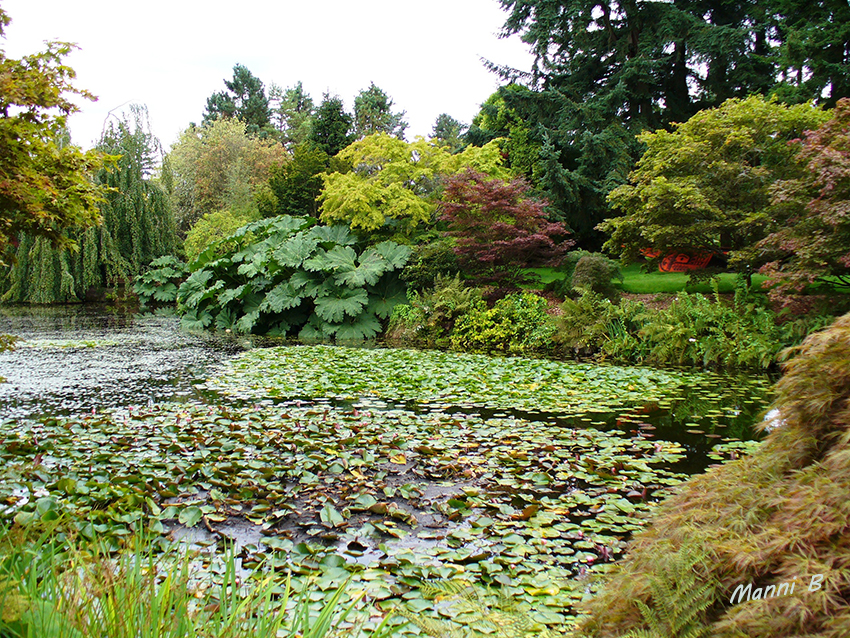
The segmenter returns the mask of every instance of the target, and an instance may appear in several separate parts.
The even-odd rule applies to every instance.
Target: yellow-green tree
[[[368,136],[344,149],[337,157],[353,166],[351,171],[326,174],[321,199],[321,220],[327,223],[345,223],[355,230],[371,232],[383,229],[395,234],[408,235],[418,227],[431,222],[434,216],[443,179],[466,168],[472,168],[489,176],[510,177],[510,172],[504,166],[498,139],[480,147],[469,147],[461,153],[453,155],[446,149],[422,138],[410,143],[383,133]]]

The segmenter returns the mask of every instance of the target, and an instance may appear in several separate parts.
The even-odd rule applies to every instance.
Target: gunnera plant
[[[775,418],[760,427],[771,431],[754,454],[715,468],[690,480],[658,509],[653,523],[634,538],[625,560],[601,593],[589,602],[579,629],[581,635],[597,638],[620,638],[627,635],[647,635],[654,629],[648,619],[660,617],[663,609],[673,613],[693,611],[693,592],[673,587],[661,592],[656,584],[664,580],[665,557],[690,546],[700,559],[691,566],[699,584],[712,584],[703,594],[708,597],[687,620],[696,632],[718,638],[797,636],[836,638],[850,636],[850,313],[826,329],[810,335],[801,345],[785,352],[784,375],[776,386]]]

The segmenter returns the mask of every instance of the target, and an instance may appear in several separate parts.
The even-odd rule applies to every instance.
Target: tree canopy
[[[629,262],[638,259],[642,249],[652,249],[663,255],[675,252],[708,251],[722,258],[728,252],[732,264],[742,272],[750,272],[760,265],[761,253],[755,249],[756,244],[775,228],[777,221],[771,207],[771,186],[778,181],[799,176],[801,169],[794,159],[798,148],[788,143],[802,136],[805,130],[817,128],[829,115],[809,104],[790,106],[756,97],[744,100],[730,99],[719,108],[702,111],[670,131],[644,132],[639,139],[648,148],[630,176],[630,183],[616,188],[609,196],[610,203],[626,215],[606,220],[599,228],[610,235],[605,248]]]
[[[762,267],[761,272],[770,276],[768,285],[777,284],[771,294],[787,299],[789,294],[802,292],[807,285],[817,281],[830,280],[844,287],[850,287],[850,99],[839,100],[830,120],[816,130],[808,131],[799,143],[798,161],[802,169],[796,178],[778,182],[772,186],[772,202],[780,216],[781,223],[777,224],[772,233],[757,245],[757,249],[769,255],[770,261]]]
[[[131,117],[110,123],[97,147],[99,151],[117,157],[116,164],[98,169],[93,178],[94,184],[107,188],[105,197],[99,206],[102,225],[72,231],[70,237],[79,248],[73,252],[63,247],[54,248],[44,237],[21,233],[16,251],[16,263],[0,281],[3,301],[37,303],[84,301],[89,291],[115,286],[141,273],[154,258],[175,253],[178,245],[173,219],[166,194],[150,177],[161,150],[158,141],[150,132],[146,109],[134,105],[131,109]]]
[[[347,146],[353,141],[352,131],[353,119],[351,115],[346,112],[341,98],[326,93],[314,116],[308,140],[330,156],[334,156]]]
[[[522,280],[521,269],[533,266],[551,265],[557,262],[574,242],[566,238],[568,231],[561,223],[547,221],[545,211],[545,202],[533,200],[526,195],[531,187],[519,177],[508,182],[468,169],[451,177],[447,181],[440,205],[440,219],[447,223],[449,235],[456,239],[455,251],[465,272],[482,281],[498,281],[506,279]]]
[[[277,137],[289,149],[299,144],[306,142],[310,135],[312,120],[315,113],[315,105],[310,95],[304,91],[302,84],[299,80],[293,87],[284,89],[272,83],[269,89],[269,100],[271,112],[271,122],[277,132]]]
[[[372,232],[382,229],[407,236],[422,225],[430,223],[436,210],[436,200],[444,177],[470,166],[489,175],[508,176],[509,172],[503,165],[503,159],[497,140],[481,148],[469,147],[461,153],[453,155],[446,149],[420,138],[410,143],[380,132],[347,146],[337,157],[353,166],[351,171],[326,174],[321,199],[321,219],[327,223],[347,223],[351,228]]]
[[[361,90],[354,100],[354,134],[357,140],[376,133],[385,133],[396,137],[404,140],[404,131],[408,125],[404,120],[405,112],[392,113],[393,102],[391,98],[372,82],[369,88]]]
[[[587,247],[600,244],[602,237],[593,228],[608,215],[607,193],[622,184],[644,148],[633,137],[644,130],[654,130],[687,120],[701,109],[717,107],[730,97],[745,98],[752,94],[776,95],[795,104],[811,99],[830,107],[838,98],[848,96],[848,70],[847,3],[842,0],[819,0],[813,4],[797,0],[739,3],[711,0],[704,2],[587,2],[583,0],[500,0],[508,15],[502,35],[517,34],[532,47],[536,60],[528,72],[490,65],[505,78],[523,82],[532,90],[522,93],[503,88],[499,90],[507,105],[516,111],[541,149],[535,178],[552,204],[552,216],[567,222]]]
[[[19,234],[24,233],[33,238],[40,237],[56,246],[73,247],[75,242],[66,234],[69,229],[94,225],[100,221],[97,205],[102,199],[102,188],[90,180],[90,174],[103,165],[103,155],[97,151],[83,152],[77,147],[64,142],[66,117],[79,109],[69,98],[74,95],[94,100],[92,94],[71,85],[76,73],[62,61],[74,49],[69,43],[49,42],[45,51],[17,59],[8,58],[0,49],[0,181],[0,266],[7,264]],[[5,37],[5,28],[10,22],[9,16],[0,8],[0,37]]]
[[[224,80],[227,91],[213,93],[208,99],[204,116],[203,124],[209,124],[220,118],[237,118],[245,124],[247,133],[254,136],[266,137],[270,134],[271,126],[271,113],[268,99],[262,81],[251,73],[248,68],[240,64],[236,64],[233,69],[233,76],[231,80]]]
[[[163,166],[163,181],[169,193],[178,227],[186,232],[203,214],[225,209],[257,215],[256,197],[266,188],[272,166],[288,162],[289,155],[284,147],[273,139],[261,139],[248,134],[246,124],[237,118],[215,120],[201,127],[191,127],[183,131],[167,156]]]

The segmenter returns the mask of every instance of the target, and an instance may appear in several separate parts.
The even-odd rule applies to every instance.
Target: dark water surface
[[[5,377],[6,383],[0,383],[0,419],[80,414],[104,408],[131,405],[144,405],[195,396],[194,385],[207,377],[218,362],[241,351],[238,343],[204,335],[191,335],[180,331],[178,317],[162,315],[141,315],[100,304],[39,307],[0,307],[0,334],[13,334],[23,339],[13,352],[0,352],[0,377]]]

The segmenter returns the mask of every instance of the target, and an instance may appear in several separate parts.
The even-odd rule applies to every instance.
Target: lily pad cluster
[[[573,604],[596,588],[595,574],[605,571],[622,553],[625,543],[668,488],[688,477],[676,467],[689,452],[684,445],[654,435],[647,400],[669,401],[699,377],[667,372],[449,354],[307,346],[249,352],[231,363],[207,386],[220,388],[210,399],[110,411],[79,418],[7,421],[0,430],[0,516],[22,522],[68,515],[82,535],[111,540],[117,548],[140,525],[156,533],[212,542],[223,537],[241,541],[243,565],[263,562],[284,577],[287,572],[321,592],[334,590],[351,575],[353,592],[366,592],[360,615],[389,614],[400,608],[425,616],[464,619],[458,609],[431,601],[421,583],[457,577],[492,588],[537,626],[562,627],[573,619]]]
[[[192,273],[180,287],[177,298],[183,313],[182,325],[188,329],[215,329],[277,336],[296,335],[302,339],[362,340],[377,335],[396,304],[406,301],[405,288],[397,275],[409,259],[411,249],[388,240],[370,247],[361,245],[345,226],[319,226],[313,218],[281,216],[248,224],[229,237],[209,247],[191,265]]]

